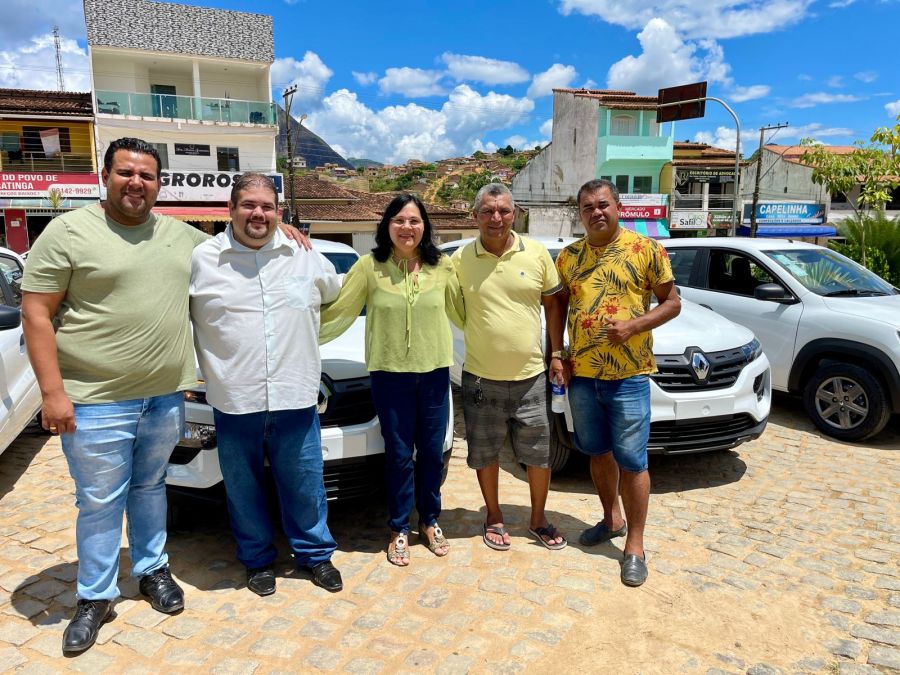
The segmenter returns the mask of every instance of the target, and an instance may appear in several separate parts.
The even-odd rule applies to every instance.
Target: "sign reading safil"
[[[223,172],[181,171],[167,170],[161,172],[161,180],[162,186],[158,197],[158,201],[190,201],[213,202],[226,202],[230,197],[232,186],[242,172]],[[282,175],[278,174],[267,174],[274,180],[280,200],[283,193]]]

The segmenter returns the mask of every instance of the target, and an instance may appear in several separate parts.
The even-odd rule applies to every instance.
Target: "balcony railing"
[[[701,195],[675,195],[672,204],[672,209],[695,210],[703,209],[703,200]],[[729,209],[733,208],[734,199],[732,195],[709,195],[708,200],[707,209]]]
[[[15,152],[1,151],[0,156],[0,170],[12,172],[30,172],[81,173],[95,173],[93,161],[91,155],[70,153],[60,153],[52,157],[46,157],[43,152],[37,152],[23,151]]]
[[[275,105],[270,102],[184,96],[169,94],[153,94],[97,90],[96,94],[97,112],[105,114],[180,119],[272,125],[276,124]]]
[[[672,161],[673,141],[671,137],[665,136],[626,136],[611,135],[599,137],[598,142],[598,153],[602,161],[627,160],[639,160]]]

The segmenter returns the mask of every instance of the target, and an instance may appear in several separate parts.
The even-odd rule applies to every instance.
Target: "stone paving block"
[[[354,675],[373,675],[382,671],[386,665],[384,662],[370,658],[355,658],[348,662],[345,666],[343,670]]]
[[[873,586],[878,589],[885,589],[895,591],[900,591],[900,579],[896,579],[889,577],[884,576],[876,578]]]
[[[35,583],[30,584],[25,592],[32,597],[41,600],[48,600],[58,595],[62,592],[70,590],[69,587],[54,579],[50,578],[43,578]]]
[[[819,588],[826,590],[830,590],[834,588],[834,583],[832,579],[825,575],[817,573],[812,574],[801,577],[801,582]]]
[[[746,675],[784,675],[784,671],[780,668],[764,663],[756,664],[747,669]]]
[[[837,667],[838,675],[880,675],[880,671],[874,667],[863,664],[842,662]]]
[[[358,607],[357,604],[347,600],[341,599],[336,599],[325,607],[323,614],[327,617],[338,620],[344,620],[350,616]]]
[[[130,649],[144,657],[151,657],[157,653],[164,645],[168,640],[167,636],[148,630],[123,630],[112,638],[114,642]]]
[[[760,547],[759,551],[766,554],[780,559],[784,559],[790,555],[791,551],[787,548],[773,544]]]
[[[88,673],[92,675],[103,672],[110,668],[115,661],[110,655],[101,653],[97,648],[95,643],[95,646],[72,659],[67,659],[66,664],[68,668],[80,672]]]
[[[42,602],[25,597],[17,598],[14,603],[3,608],[3,613],[12,616],[23,617],[29,619],[48,609],[48,605]]]
[[[851,627],[850,632],[854,637],[862,638],[876,642],[894,646],[900,646],[900,630],[895,630],[888,628],[884,628],[866,624],[858,624]]]
[[[304,657],[303,662],[317,669],[329,671],[335,669],[340,662],[342,657],[341,653],[336,650],[324,647],[315,647],[311,652]]]
[[[339,646],[343,649],[350,650],[358,648],[361,645],[367,641],[367,635],[358,631],[349,630],[344,632],[341,636]]]
[[[214,646],[221,647],[229,649],[233,647],[249,633],[236,627],[224,627],[205,637],[204,642]]]
[[[288,639],[268,636],[260,639],[250,645],[249,652],[254,655],[265,658],[276,658],[287,659],[292,657],[299,647],[298,641],[292,639]]]
[[[201,666],[205,664],[211,656],[209,652],[196,649],[192,649],[182,645],[177,645],[165,654],[164,661],[169,664],[176,666],[182,666],[186,667],[193,666]]]
[[[900,607],[900,593],[891,593],[888,598],[888,604],[893,607]]]
[[[900,612],[889,611],[873,612],[865,617],[865,621],[868,623],[896,627],[900,627]]]
[[[135,612],[129,612],[124,620],[127,624],[142,628],[151,628],[167,620],[170,616],[157,611],[149,607]]]
[[[59,636],[55,635],[44,634],[30,641],[27,646],[28,649],[33,650],[45,656],[52,658],[56,658],[62,656],[61,645],[61,640]]]
[[[859,612],[862,606],[856,601],[843,598],[832,597],[828,597],[823,599],[822,603],[825,608],[849,614],[855,614]]]
[[[314,619],[305,624],[299,631],[299,635],[304,638],[321,641],[329,639],[334,633],[338,626],[332,622]]]
[[[723,582],[740,589],[754,591],[759,589],[761,585],[760,583],[750,578],[734,576],[735,575],[730,575],[723,578]]]
[[[808,659],[803,659],[793,664],[793,668],[799,671],[815,672],[818,673],[824,671],[826,668],[826,661],[818,658],[806,658]]]
[[[850,622],[848,617],[844,615],[838,615],[830,614],[826,616],[827,621],[833,626],[843,631],[849,631],[850,626]]]
[[[450,598],[450,592],[445,588],[440,586],[432,587],[420,594],[417,603],[419,606],[430,609],[440,609]]]
[[[891,557],[889,552],[872,549],[859,549],[853,552],[857,558],[864,560],[879,563],[890,563]]]
[[[873,646],[869,651],[867,659],[867,663],[889,669],[900,670],[900,650],[881,646]]]
[[[404,665],[414,669],[430,669],[438,662],[439,658],[438,654],[431,650],[425,649],[418,649],[411,652],[404,660]]]
[[[846,569],[839,569],[834,572],[834,575],[839,579],[850,582],[860,583],[865,582],[866,574],[858,570]]]
[[[215,664],[210,671],[213,675],[252,675],[260,666],[259,662],[254,660],[233,658],[227,658]]]
[[[175,616],[162,627],[162,632],[170,636],[180,640],[189,639],[205,628],[206,624],[202,621],[198,619],[186,616]]]
[[[41,632],[40,630],[24,620],[18,620],[10,618],[0,620],[0,641],[8,643],[16,646],[20,646]]]
[[[442,626],[434,626],[422,633],[421,638],[424,643],[435,646],[443,646],[450,645],[456,638],[457,632],[450,628]]]
[[[463,655],[455,654],[451,654],[443,660],[436,670],[436,675],[464,675],[470,672],[474,663],[472,658]]]

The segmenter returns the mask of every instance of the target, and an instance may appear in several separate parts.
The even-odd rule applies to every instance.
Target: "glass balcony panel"
[[[97,112],[106,114],[169,118],[273,125],[275,121],[274,105],[270,102],[184,96],[168,94],[157,94],[135,93],[96,90]]]

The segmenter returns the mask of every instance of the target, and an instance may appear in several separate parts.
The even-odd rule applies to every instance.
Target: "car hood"
[[[363,377],[368,375],[365,359],[365,316],[360,316],[346,332],[334,340],[320,347],[323,373],[335,380],[342,380]]]
[[[681,313],[674,319],[653,330],[654,353],[658,355],[667,354],[683,354],[687,347],[698,347],[707,352],[712,352],[735,348],[751,341],[754,336],[750,330],[733,322],[702,306],[682,298],[681,302],[682,306]]]
[[[823,302],[829,310],[860,318],[876,320],[900,328],[900,295],[892,295],[890,296],[860,297],[841,297],[823,298]]]

